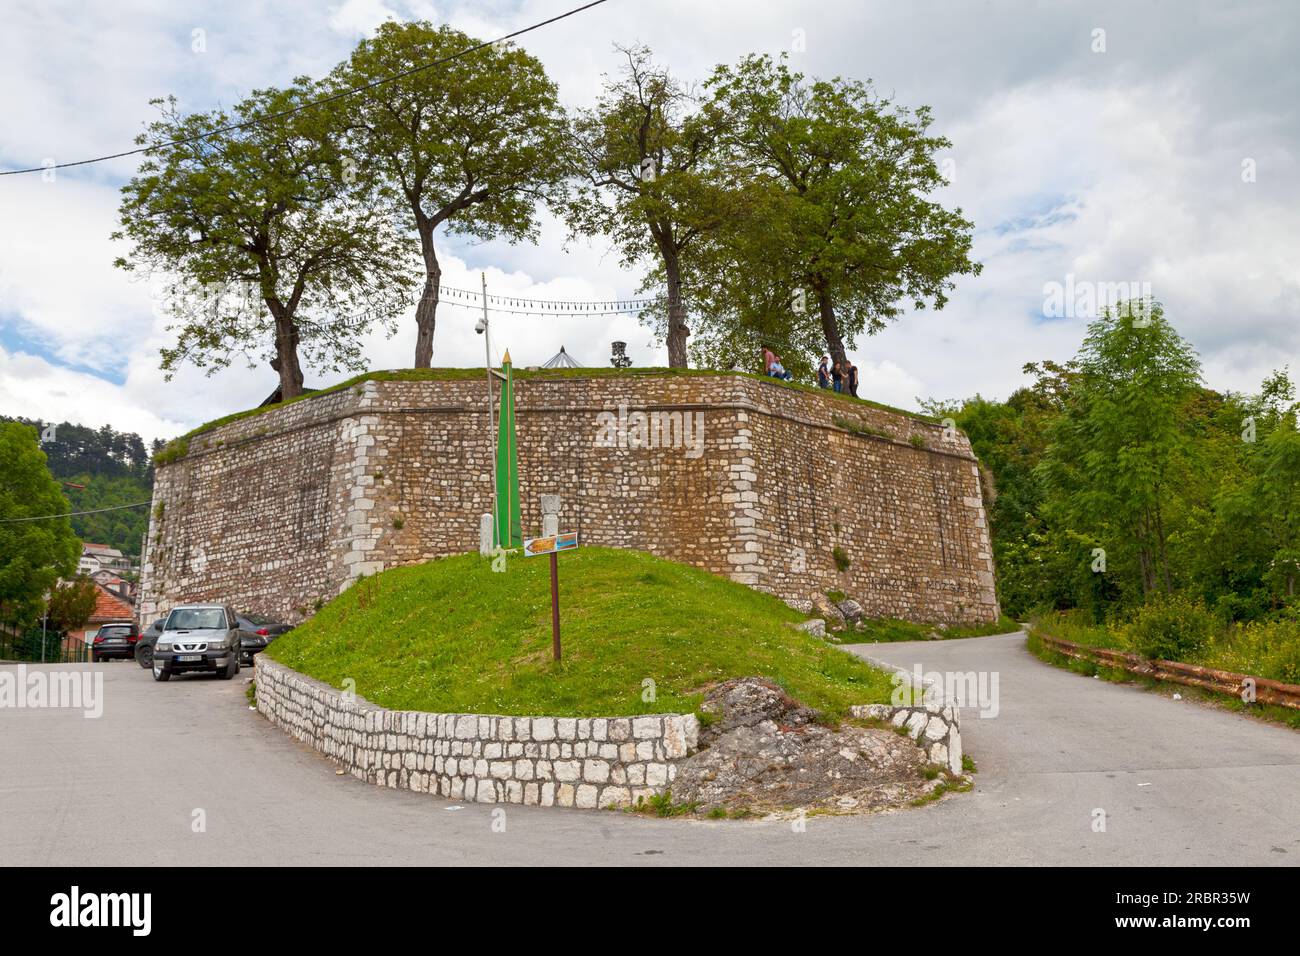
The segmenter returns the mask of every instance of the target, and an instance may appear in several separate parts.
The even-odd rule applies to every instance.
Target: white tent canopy
[[[543,365],[543,368],[579,368],[582,366],[568,354],[564,346],[561,346],[560,351]]]

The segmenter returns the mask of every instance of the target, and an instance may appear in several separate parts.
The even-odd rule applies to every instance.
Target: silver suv
[[[154,649],[152,671],[155,681],[168,681],[173,674],[188,673],[214,673],[221,679],[232,679],[240,670],[241,646],[240,632],[235,612],[228,606],[216,604],[194,604],[173,608],[166,619]]]

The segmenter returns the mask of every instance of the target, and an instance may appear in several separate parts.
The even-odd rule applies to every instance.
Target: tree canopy
[[[536,238],[538,201],[554,201],[569,171],[564,136],[564,122],[555,87],[538,60],[513,44],[493,45],[454,59],[445,59],[480,42],[448,25],[386,22],[331,74],[330,85],[336,91],[364,86],[385,77],[398,77],[345,100],[351,142],[365,177],[418,240],[425,278],[416,313],[417,333],[414,368],[430,367],[441,276],[434,235],[440,228],[482,240],[501,237],[513,242]],[[442,60],[435,69],[417,68]]]
[[[718,181],[730,185],[744,214],[732,216],[699,252],[696,293],[708,306],[700,311],[716,326],[707,339],[705,359],[726,359],[747,348],[754,355],[762,338],[812,358],[824,348],[839,363],[862,332],[872,334],[910,308],[944,307],[955,276],[981,271],[970,258],[972,223],[927,196],[945,184],[934,155],[951,143],[929,131],[932,120],[928,106],[909,111],[878,95],[867,83],[842,79],[810,79],[767,56],[750,55],[734,66],[719,66],[705,84],[723,132],[723,156],[713,169]]]
[[[66,514],[70,509],[58,483],[50,474],[34,428],[17,422],[0,422],[0,459],[5,465],[0,471],[0,624],[27,625],[40,614],[46,594],[60,577],[70,576],[77,566],[81,545],[66,517],[40,520],[20,520],[50,515]]]
[[[664,305],[658,325],[667,345],[670,368],[688,365],[687,287],[692,283],[683,273],[687,250],[737,212],[733,193],[710,174],[721,137],[720,116],[661,65],[655,63],[647,46],[618,47],[626,62],[616,77],[607,77],[594,108],[576,111],[570,125],[580,175],[567,215],[574,235],[607,235],[618,250],[624,267],[653,263],[643,288],[660,290]]]
[[[130,252],[116,261],[121,268],[159,274],[167,283],[164,306],[175,319],[176,345],[162,350],[162,367],[171,374],[186,361],[211,370],[227,367],[236,356],[265,358],[279,375],[282,399],[300,395],[304,381],[300,355],[319,368],[362,368],[357,338],[374,323],[390,325],[405,304],[406,270],[401,268],[403,246],[374,200],[374,179],[358,174],[358,159],[347,151],[339,103],[299,109],[323,92],[320,85],[302,77],[287,88],[256,91],[232,109],[180,116],[174,99],[154,101],[163,114],[136,141],[152,147],[134,178],[123,188],[118,237],[130,241]]]

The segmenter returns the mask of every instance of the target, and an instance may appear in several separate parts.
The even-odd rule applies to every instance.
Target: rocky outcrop
[[[797,809],[845,812],[860,812],[903,806],[933,790],[938,780],[926,780],[927,754],[902,735],[887,728],[856,725],[846,721],[838,730],[817,722],[817,713],[785,694],[777,685],[759,678],[742,678],[722,683],[709,692],[700,708],[707,718],[699,736],[700,751],[680,762],[672,788],[673,803],[697,803],[697,813],[737,812],[778,813]]]

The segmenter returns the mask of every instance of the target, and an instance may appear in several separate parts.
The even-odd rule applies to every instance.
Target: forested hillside
[[[146,501],[151,497],[153,471],[149,452],[140,436],[134,433],[119,432],[106,425],[97,429],[65,422],[57,424],[35,420],[6,418],[0,415],[0,420],[19,421],[34,426],[43,437],[41,444],[50,472],[61,482],[72,511],[87,511]],[[139,507],[72,518],[73,529],[82,540],[111,546],[138,558],[148,519],[148,507]]]
[[[1252,395],[1216,391],[1203,384],[1199,358],[1157,305],[1153,310],[1113,310],[1091,324],[1076,358],[1065,363],[1043,362],[1024,366],[1033,382],[998,402],[976,396],[959,403],[925,402],[927,412],[951,419],[967,434],[986,471],[999,597],[1007,614],[1038,620],[1044,630],[1086,643],[1233,669],[1288,681],[1300,681],[1300,439],[1295,388],[1286,369],[1273,372]]]

